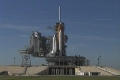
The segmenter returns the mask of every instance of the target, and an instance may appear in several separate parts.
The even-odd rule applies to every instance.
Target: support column
[[[52,68],[52,75],[54,75],[54,68]]]
[[[71,68],[69,68],[69,75],[71,75]]]
[[[65,74],[64,67],[63,69],[63,76]]]
[[[66,68],[66,76],[67,74],[67,66]]]
[[[55,67],[55,75],[57,75],[57,69]]]
[[[59,74],[59,68],[57,68],[58,72],[58,76]]]
[[[53,75],[53,68],[51,68],[51,75]]]
[[[72,69],[70,67],[70,75],[72,75]]]
[[[60,68],[60,75],[63,75],[63,68]]]
[[[73,76],[73,68],[71,68],[71,73]]]
[[[55,75],[55,69],[53,67],[53,75]]]

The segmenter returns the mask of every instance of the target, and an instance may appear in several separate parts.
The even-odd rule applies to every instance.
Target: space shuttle
[[[57,38],[58,42],[59,47],[58,45],[59,49],[58,47],[59,51],[59,56],[63,56],[64,51],[63,53],[64,49],[64,26],[62,22],[61,24],[61,7],[59,5],[59,24],[57,28],[57,37],[58,39]]]
[[[59,5],[59,23],[57,23],[56,32],[52,39],[52,49],[50,53],[48,55],[52,57],[53,55],[53,58],[56,54],[57,52],[57,56],[63,56],[65,51],[64,47],[65,49],[65,43],[64,45],[65,41],[64,28],[64,23],[61,23],[61,8]]]

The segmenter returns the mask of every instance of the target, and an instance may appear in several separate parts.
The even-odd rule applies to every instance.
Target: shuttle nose
[[[59,30],[64,31],[64,28],[62,24],[59,24],[58,29],[58,31],[61,31]]]

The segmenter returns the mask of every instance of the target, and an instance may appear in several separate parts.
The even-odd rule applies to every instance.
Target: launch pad
[[[41,33],[36,31],[37,32],[33,32],[30,38],[30,44],[26,49],[22,50],[20,50],[20,52],[23,56],[23,62],[21,63],[25,63],[21,65],[28,66],[28,62],[29,62],[31,66],[31,63],[29,59],[29,55],[34,56],[32,57],[37,57],[42,58],[40,57],[45,57],[48,64],[49,65],[55,65],[59,66],[63,65],[70,66],[80,66],[89,65],[90,63],[91,62],[84,57],[79,55],[71,56],[67,56],[66,51],[67,46],[66,45],[68,38],[67,34],[66,36],[65,33],[65,27],[63,22],[61,22],[61,9],[59,5],[59,22],[56,23],[54,27],[47,27],[50,29],[54,30],[54,32],[55,32],[53,36],[49,37],[42,36],[42,34]],[[26,55],[28,55],[28,58],[26,58]],[[25,56],[25,60],[24,58]]]
[[[46,61],[48,62],[48,65],[63,65],[76,66],[82,66],[87,64],[85,64],[86,62],[86,58],[85,57],[75,56],[65,56],[61,57],[57,56],[59,57],[46,57]]]

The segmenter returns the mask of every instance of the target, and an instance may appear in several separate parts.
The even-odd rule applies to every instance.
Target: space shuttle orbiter
[[[64,23],[61,23],[61,8],[59,5],[59,21],[60,22],[56,23],[56,30],[55,28],[56,32],[53,38],[52,39],[52,49],[50,53],[47,55],[54,56],[55,56],[57,52],[57,56],[64,56],[65,54],[65,41],[64,28]]]

